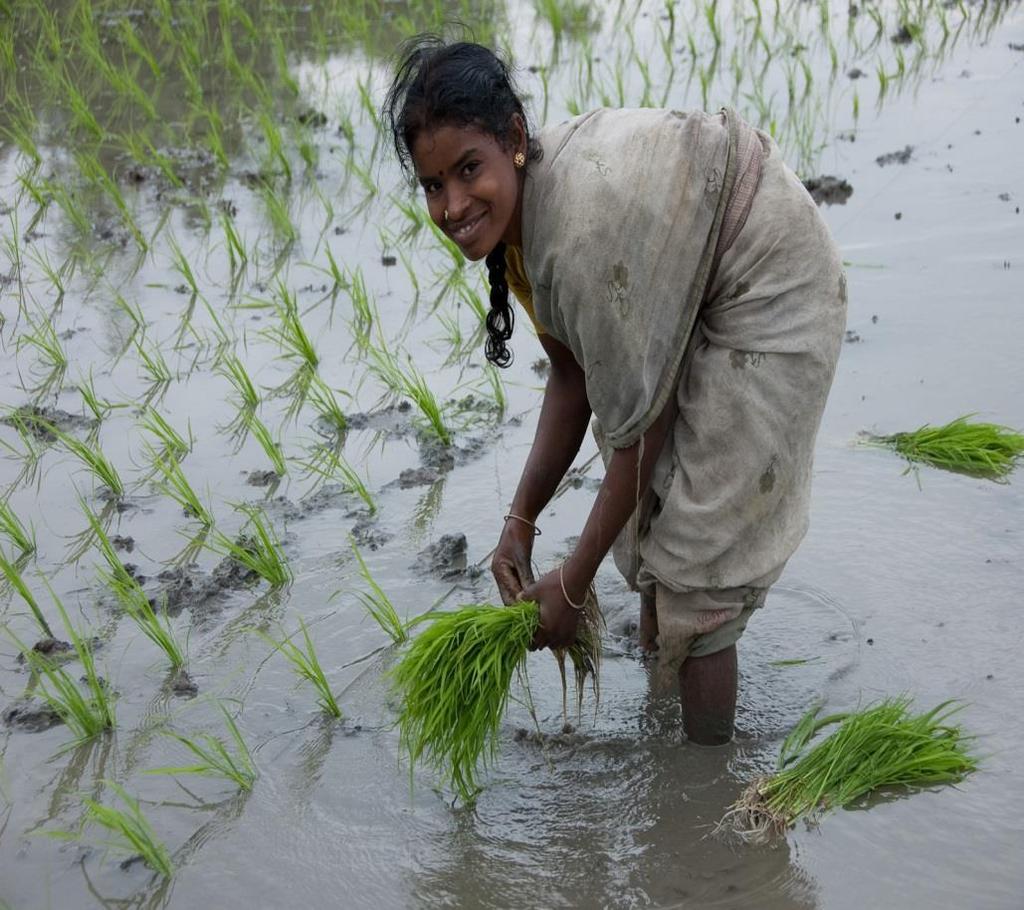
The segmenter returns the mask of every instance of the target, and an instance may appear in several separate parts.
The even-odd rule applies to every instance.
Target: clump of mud
[[[465,576],[467,567],[467,540],[464,534],[444,534],[438,541],[422,550],[417,556],[417,561],[412,567],[414,571],[430,573],[446,581]]]
[[[823,175],[818,177],[811,177],[803,180],[803,184],[813,199],[819,206],[823,203],[827,205],[844,204],[853,193],[853,188],[846,179],[828,175]]]
[[[914,147],[908,144],[904,149],[891,152],[878,156],[875,160],[878,165],[883,167],[892,164],[907,164],[911,159]]]
[[[66,433],[77,429],[90,429],[95,426],[95,420],[79,415],[72,414],[57,408],[41,407],[34,405],[22,405],[7,416],[0,418],[0,423],[13,427],[23,426],[37,439],[48,442],[54,442],[57,438],[52,428]]]
[[[280,476],[275,470],[257,470],[249,472],[246,477],[246,484],[256,487],[267,487],[280,481]]]
[[[4,710],[1,716],[6,727],[32,733],[45,731],[62,722],[60,715],[48,703],[37,701],[25,695],[17,700]]]

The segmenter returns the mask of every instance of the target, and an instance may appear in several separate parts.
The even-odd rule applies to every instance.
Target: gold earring
[[[526,161],[526,157],[524,153],[520,151],[514,154],[513,161],[515,168],[521,168],[525,166]]]

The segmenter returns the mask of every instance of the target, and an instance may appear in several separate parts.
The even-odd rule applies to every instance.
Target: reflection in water
[[[418,906],[547,907],[655,906],[813,908],[815,887],[792,862],[785,839],[767,848],[732,847],[708,835],[742,784],[728,770],[733,748],[703,749],[660,739],[639,741],[595,741],[553,756],[555,771],[522,777],[523,787],[485,795],[475,812],[458,810],[449,829],[437,835],[429,847],[424,869],[410,876],[409,886]],[[544,763],[540,755],[533,755],[536,768]]]

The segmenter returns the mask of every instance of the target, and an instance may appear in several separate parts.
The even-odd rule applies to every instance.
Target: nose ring
[[[444,212],[444,219],[445,223],[448,223],[449,219],[449,214],[447,209],[445,209]]]

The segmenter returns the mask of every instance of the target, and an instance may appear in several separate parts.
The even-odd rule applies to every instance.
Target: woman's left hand
[[[540,621],[531,646],[534,650],[548,647],[554,649],[567,647],[575,643],[577,626],[582,612],[574,608],[566,601],[561,584],[559,570],[554,570],[541,577],[538,581],[524,589],[520,596],[521,601],[537,601],[540,611]]]

